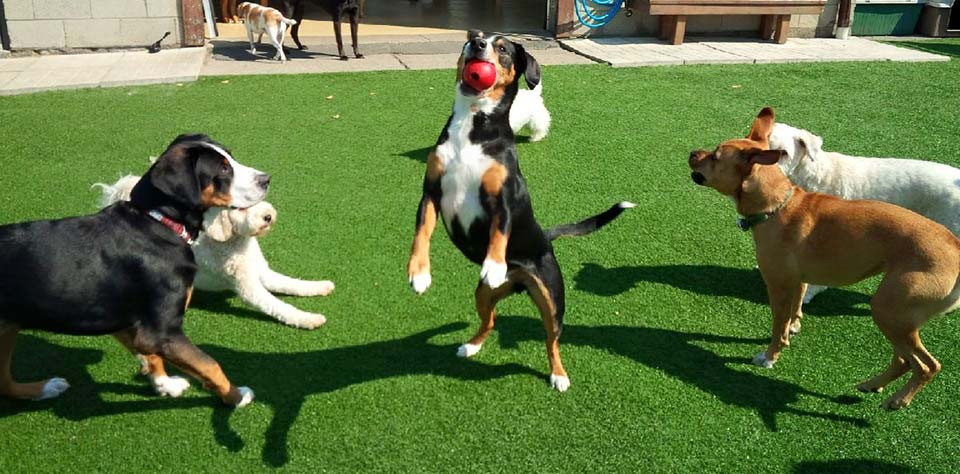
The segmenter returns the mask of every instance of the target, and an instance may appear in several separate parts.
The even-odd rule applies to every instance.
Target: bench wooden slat
[[[764,5],[790,7],[793,6],[807,6],[816,5],[823,6],[828,2],[825,0],[649,0],[649,4],[654,5],[710,5],[719,4],[742,5]]]
[[[704,4],[698,5],[670,4],[650,4],[650,15],[721,15],[725,14],[736,15],[758,15],[781,14],[820,14],[824,8],[820,5],[785,7],[759,4],[753,5],[739,5],[731,4],[709,5]]]

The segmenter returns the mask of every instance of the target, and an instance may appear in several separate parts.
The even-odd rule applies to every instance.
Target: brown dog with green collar
[[[753,359],[755,364],[772,369],[792,333],[799,331],[802,296],[807,283],[831,286],[849,285],[882,272],[883,278],[871,301],[873,320],[894,348],[891,365],[881,374],[858,385],[858,390],[878,392],[910,370],[913,374],[907,384],[884,402],[883,407],[893,410],[907,406],[913,398],[941,369],[940,363],[924,348],[919,336],[919,328],[932,317],[960,306],[960,240],[943,226],[909,210],[878,201],[847,201],[833,196],[806,192],[792,184],[776,164],[785,152],[768,149],[768,141],[774,122],[773,109],[765,108],[758,115],[747,138],[724,141],[714,151],[698,150],[690,153],[689,161],[695,184],[711,187],[735,200],[742,230],[751,230],[754,239],[758,264],[767,288],[773,316],[773,332],[769,347]]]

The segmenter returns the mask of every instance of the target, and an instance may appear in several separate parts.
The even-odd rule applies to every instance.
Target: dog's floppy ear
[[[534,57],[527,53],[522,45],[514,43],[518,60],[518,72],[522,72],[529,89],[533,89],[540,83],[541,77],[541,67]]]
[[[822,152],[822,138],[806,131],[802,131],[795,139],[797,148],[805,150],[805,155],[812,161],[816,161]]]
[[[204,213],[203,220],[203,231],[211,238],[216,241],[225,242],[231,239],[234,235],[233,221],[230,218],[228,210],[221,208],[211,208]]]
[[[131,193],[131,201],[151,207],[172,201],[187,209],[196,209],[201,207],[201,192],[199,179],[196,172],[196,165],[198,158],[197,142],[189,141],[188,136],[182,135],[173,141],[143,177]]]
[[[765,107],[760,112],[754,121],[750,130],[746,138],[765,144],[768,144],[770,135],[773,129],[775,116],[773,109],[769,107]]]
[[[782,150],[763,150],[756,148],[752,148],[745,151],[740,155],[747,161],[749,165],[757,164],[766,165],[773,165],[778,163],[781,158],[787,156],[787,152]]]

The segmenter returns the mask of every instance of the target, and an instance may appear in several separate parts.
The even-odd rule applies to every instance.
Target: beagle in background
[[[264,33],[266,33],[271,43],[276,49],[276,54],[272,57],[282,62],[287,60],[283,47],[287,27],[296,25],[298,21],[285,18],[278,10],[248,2],[242,2],[238,8],[238,12],[244,23],[250,44],[250,53],[256,55],[256,49],[253,39],[254,33],[258,34],[257,44],[261,43]]]
[[[759,267],[766,285],[773,315],[773,330],[769,347],[754,358],[754,363],[771,369],[794,334],[800,330],[801,301],[807,284],[838,286],[850,285],[877,274],[884,275],[871,301],[872,319],[892,346],[893,354],[889,368],[857,386],[860,391],[877,393],[909,371],[912,375],[905,385],[882,403],[886,409],[895,410],[909,405],[915,396],[942,368],[920,341],[919,330],[930,318],[960,307],[960,240],[944,226],[904,208],[879,201],[847,201],[831,195],[809,192],[793,185],[778,165],[787,152],[769,149],[768,139],[774,126],[774,110],[766,108],[760,112],[746,138],[724,141],[714,151],[698,150],[691,152],[688,160],[693,181],[733,198],[740,216],[739,227],[752,233]]]
[[[439,214],[454,245],[470,260],[481,267],[479,281],[475,291],[476,307],[481,323],[475,335],[458,349],[458,356],[471,357],[479,351],[493,328],[497,301],[515,293],[527,292],[539,310],[547,333],[546,346],[550,369],[549,385],[561,392],[569,389],[570,381],[561,361],[558,342],[565,312],[564,284],[561,272],[553,251],[552,240],[562,236],[584,235],[604,226],[634,204],[623,201],[602,213],[578,223],[543,230],[534,216],[530,195],[520,170],[509,116],[522,74],[531,89],[540,81],[540,64],[520,46],[499,35],[490,36],[471,31],[459,58],[453,111],[428,159],[416,221],[415,234],[408,266],[408,280],[417,294],[425,292],[431,283],[429,252],[430,239]],[[473,61],[488,61],[496,70],[496,80],[484,90],[476,90],[463,79],[464,66]]]

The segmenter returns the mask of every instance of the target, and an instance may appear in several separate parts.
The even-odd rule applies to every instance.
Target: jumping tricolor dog
[[[561,392],[571,384],[561,362],[558,342],[565,312],[563,279],[551,242],[558,237],[587,234],[605,225],[634,204],[623,201],[602,213],[579,223],[543,230],[534,217],[530,196],[519,168],[509,113],[518,89],[519,76],[523,74],[530,89],[538,85],[540,72],[539,64],[522,47],[501,36],[487,36],[478,32],[470,32],[458,63],[456,91],[452,113],[428,159],[422,194],[416,219],[415,236],[408,265],[409,282],[416,293],[424,293],[431,284],[429,252],[430,239],[440,213],[453,244],[471,261],[481,266],[480,279],[475,291],[476,308],[482,324],[475,335],[458,349],[458,356],[470,357],[479,351],[493,328],[496,302],[514,293],[528,292],[541,314],[547,335],[546,346],[551,371],[550,385]],[[477,90],[468,84],[487,83],[484,79],[464,80],[464,69],[487,69],[470,66],[473,61],[484,61],[495,67],[495,78],[487,89]]]
[[[261,42],[264,33],[266,33],[271,43],[276,49],[276,53],[273,58],[282,61],[287,61],[283,47],[287,27],[298,24],[295,20],[285,18],[278,10],[248,2],[243,2],[238,6],[237,10],[244,23],[247,32],[251,54],[257,54],[253,39],[254,33],[258,34],[257,45]]]
[[[790,340],[790,335],[800,330],[801,300],[807,283],[844,287],[879,273],[884,276],[871,301],[872,318],[894,349],[891,364],[883,373],[858,385],[858,390],[878,392],[910,370],[914,374],[903,387],[884,402],[883,407],[893,410],[907,406],[918,392],[940,371],[940,363],[924,348],[919,335],[919,328],[932,317],[955,309],[960,302],[960,240],[942,225],[904,208],[877,201],[847,201],[831,195],[808,192],[792,184],[777,164],[787,154],[781,150],[769,150],[768,138],[774,123],[774,112],[767,107],[758,114],[747,138],[724,141],[714,151],[698,150],[691,152],[688,161],[695,184],[710,187],[733,199],[754,239],[758,264],[767,288],[773,317],[772,338],[767,350],[754,358],[755,364],[771,369]]]
[[[182,135],[176,138],[131,192],[131,201],[114,204],[94,215],[0,226],[0,395],[24,399],[41,399],[59,396],[69,385],[59,377],[31,383],[15,383],[9,370],[16,334],[22,329],[81,335],[114,335],[129,351],[143,356],[148,362],[150,379],[161,394],[178,395],[188,385],[184,379],[167,376],[163,366],[164,359],[197,378],[230,406],[242,406],[254,399],[251,389],[232,385],[217,363],[188,340],[182,329],[185,308],[189,304],[196,267],[189,243],[199,232],[204,211],[214,206],[247,208],[265,199],[270,176],[238,163],[223,146],[202,135]]]

